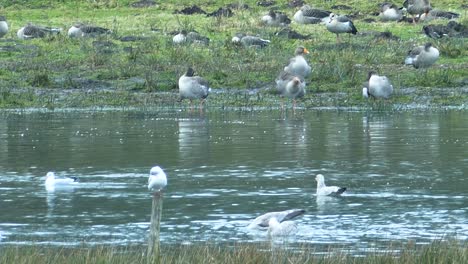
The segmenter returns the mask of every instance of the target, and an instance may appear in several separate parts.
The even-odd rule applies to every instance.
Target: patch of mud
[[[258,1],[257,4],[258,6],[267,7],[272,6],[276,4],[276,1]]]
[[[196,5],[192,5],[194,6],[183,8],[184,9],[177,11],[177,10],[173,13],[178,14],[190,15],[195,14],[207,14],[206,11],[205,11]]]
[[[233,16],[233,12],[230,8],[226,7],[222,7],[217,10],[211,13],[207,14],[208,17],[231,17]]]

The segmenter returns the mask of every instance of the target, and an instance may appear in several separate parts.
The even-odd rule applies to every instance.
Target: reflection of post
[[[162,192],[155,192],[153,195],[151,216],[150,231],[147,256],[148,258],[148,263],[160,263],[160,224],[161,220],[162,210],[163,199]]]

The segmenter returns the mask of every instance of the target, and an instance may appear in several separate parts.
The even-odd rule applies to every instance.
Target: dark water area
[[[162,243],[195,243],[200,241],[229,242],[268,241],[266,232],[246,229],[250,220],[263,213],[301,207],[307,212],[296,220],[298,233],[289,239],[294,242],[320,245],[339,244],[359,249],[376,248],[378,244],[390,241],[414,241],[424,243],[449,237],[464,240],[468,239],[468,114],[464,111],[376,113],[372,112],[302,111],[295,112],[263,111],[191,112],[167,110],[142,112],[85,111],[73,112],[13,112],[0,114],[0,245],[41,244],[75,246],[83,244],[96,245],[124,245],[143,244],[147,242],[151,208],[151,196],[146,187],[150,167],[161,165],[168,176],[168,186],[165,191],[161,229]],[[58,177],[79,177],[81,182],[75,187],[47,192],[44,186],[45,174],[53,170]],[[315,177],[318,173],[325,175],[326,184],[345,186],[349,189],[341,198],[317,197]]]

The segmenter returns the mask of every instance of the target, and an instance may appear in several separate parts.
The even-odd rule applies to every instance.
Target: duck
[[[356,35],[358,31],[357,30],[353,23],[348,17],[344,16],[339,16],[333,13],[330,13],[328,22],[326,23],[326,27],[329,32],[335,33],[337,37],[337,41],[339,42],[339,34],[344,33],[350,33],[354,35]]]
[[[35,25],[31,23],[28,23],[27,25],[21,28],[17,31],[17,36],[18,38],[23,40],[28,39],[38,38],[42,38],[48,35],[57,34],[61,32],[61,28],[56,28],[46,27]]]
[[[407,12],[413,16],[413,23],[416,23],[416,19],[415,16],[419,16],[419,17],[423,14],[428,14],[432,9],[431,5],[429,0],[405,0],[403,4],[404,7],[406,8]]]
[[[338,196],[345,192],[347,188],[345,187],[330,186],[326,186],[325,183],[324,177],[321,173],[316,175],[317,186],[317,190],[316,192],[317,196]]]
[[[316,24],[324,22],[327,20],[331,12],[329,11],[318,9],[313,8],[309,5],[303,5],[294,15],[293,17],[294,21],[295,21],[300,24]]]
[[[439,57],[439,50],[432,45],[432,43],[427,43],[423,46],[420,46],[416,47],[408,52],[408,55],[405,60],[405,64],[408,65],[413,65],[413,67],[417,69],[422,68],[427,68],[434,64],[438,59]]]
[[[302,46],[300,46],[295,49],[295,57],[291,58],[288,65],[284,67],[284,71],[300,77],[305,78],[311,73],[311,67],[307,62],[303,56],[310,53],[308,49]]]
[[[386,76],[380,76],[374,71],[369,71],[368,76],[367,82],[365,84],[362,92],[364,97],[366,98],[370,97],[377,98],[382,98],[386,99],[390,97],[390,96],[393,92],[393,87],[389,80]]]
[[[256,47],[260,48],[265,47],[270,43],[270,40],[263,39],[257,36],[242,34],[244,33],[238,33],[231,39],[232,43],[237,45],[241,45],[245,47]]]
[[[276,27],[283,27],[288,25],[292,22],[291,21],[287,16],[287,15],[281,12],[276,12],[272,10],[271,9],[268,13],[261,18],[261,21],[264,25]]]
[[[186,73],[180,77],[178,82],[179,86],[179,90],[180,102],[184,99],[189,99],[191,103],[192,99],[202,99],[201,103],[200,108],[203,103],[211,90],[209,87],[209,83],[203,78],[199,76],[194,76],[195,73],[192,67],[188,67]]]
[[[403,13],[402,8],[400,8],[394,4],[385,2],[381,4],[380,13],[379,12],[379,17],[381,21],[400,21],[403,17]]]
[[[155,166],[151,168],[150,173],[148,180],[148,190],[150,191],[157,192],[161,192],[167,185],[167,177],[165,173],[161,167],[159,166]]]
[[[52,191],[56,188],[69,188],[74,186],[78,184],[79,182],[78,178],[74,177],[68,178],[63,178],[59,179],[55,178],[55,173],[50,171],[46,174],[45,185],[45,186],[48,191]]]
[[[282,71],[276,80],[277,90],[282,96],[287,97],[293,99],[293,108],[297,107],[296,106],[296,99],[305,96],[305,87],[306,85],[304,80],[302,77],[294,75],[286,71]]]
[[[7,21],[5,17],[6,16],[0,16],[0,38],[4,36],[8,33],[9,29]]]
[[[270,223],[270,219],[274,218],[275,219],[280,223],[284,222],[285,221],[290,220],[304,214],[306,210],[302,209],[291,209],[282,211],[274,212],[269,212],[264,214],[257,217],[249,224],[248,228],[253,229],[257,229],[268,228]]]
[[[68,36],[72,38],[87,37],[94,37],[105,34],[108,34],[112,32],[110,29],[105,28],[97,26],[87,24],[80,22],[78,22],[71,26],[68,31]]]

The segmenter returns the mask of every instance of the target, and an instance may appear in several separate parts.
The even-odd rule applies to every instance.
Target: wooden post
[[[152,205],[151,220],[147,256],[148,263],[160,263],[160,226],[162,211],[163,197],[162,192],[156,192],[153,194]]]

